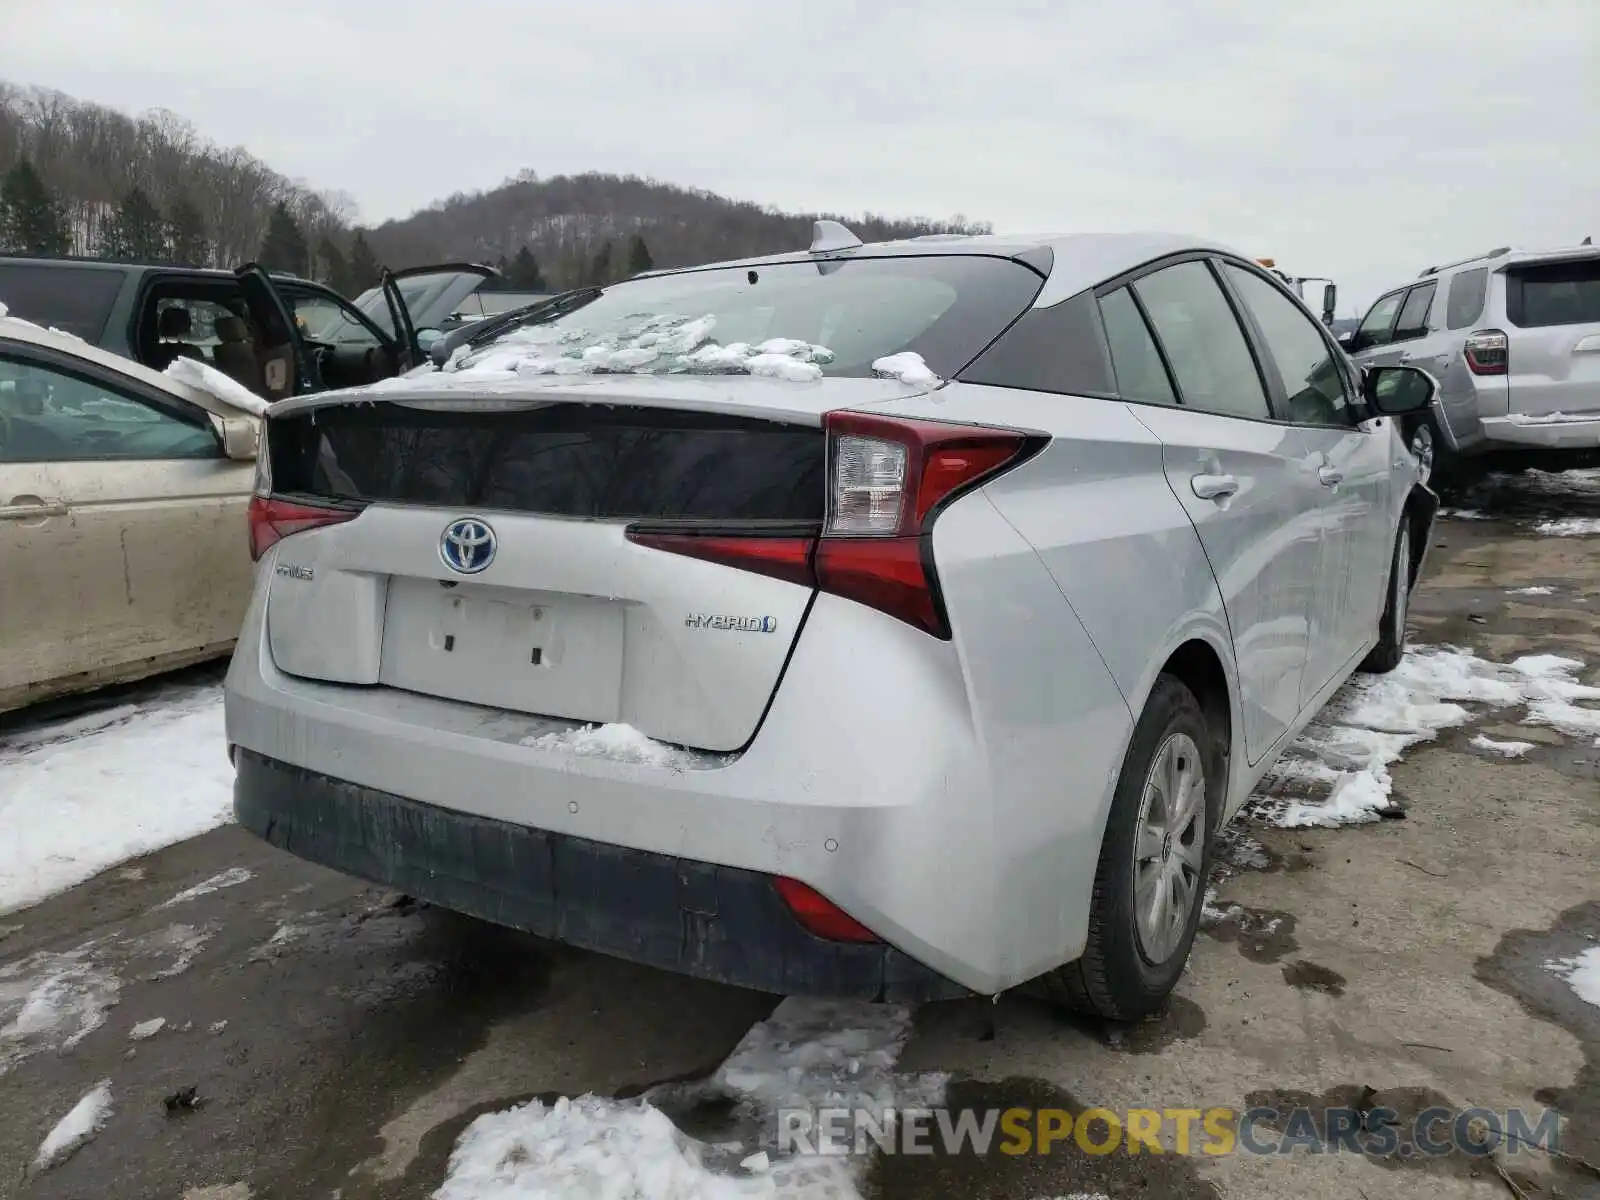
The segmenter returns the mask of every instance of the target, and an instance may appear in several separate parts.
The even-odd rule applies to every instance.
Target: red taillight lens
[[[890,614],[944,640],[951,635],[938,595],[927,538],[939,510],[962,493],[1016,461],[1034,444],[1034,439],[1014,431],[842,412],[826,417],[829,442],[827,515],[814,562],[819,588]]]
[[[781,897],[802,926],[814,936],[833,941],[852,942],[881,942],[880,938],[808,885],[787,877],[775,877],[774,884]]]
[[[1014,431],[844,412],[826,418],[828,493],[821,537],[787,531],[750,531],[630,528],[626,536],[636,544],[735,567],[819,589],[889,614],[943,640],[952,636],[938,594],[928,541],[929,530],[941,507],[1021,458],[1043,440]]]
[[[252,561],[257,561],[277,542],[295,533],[348,521],[358,515],[358,511],[300,504],[258,495],[251,498],[248,509],[248,523]]]
[[[731,566],[810,587],[816,587],[811,561],[816,538],[810,536],[738,535],[676,531],[653,531],[647,528],[628,528],[626,535],[630,541],[640,545]]]
[[[1504,375],[1508,373],[1509,343],[1507,335],[1498,329],[1473,332],[1466,339],[1464,348],[1466,363],[1473,374],[1482,376],[1495,375]]]

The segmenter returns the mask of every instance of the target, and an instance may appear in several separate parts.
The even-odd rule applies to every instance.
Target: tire
[[[1055,1004],[1089,1015],[1119,1021],[1136,1020],[1161,1008],[1180,978],[1196,934],[1213,852],[1213,828],[1221,809],[1227,759],[1195,696],[1178,678],[1162,674],[1136,724],[1116,786],[1099,857],[1085,949],[1080,959],[1049,972],[1041,980],[1046,996]],[[1158,875],[1172,876],[1188,881],[1178,904],[1169,907],[1170,920],[1159,923],[1141,921],[1134,905],[1137,885]],[[1162,814],[1162,792],[1181,790],[1179,820],[1166,822],[1168,834],[1138,835],[1147,826],[1154,830]],[[1190,785],[1176,789],[1155,787],[1156,777],[1170,781],[1166,768],[1187,759]],[[1136,865],[1134,848],[1142,842],[1153,855]],[[1159,882],[1143,894],[1155,895]]]
[[[1410,523],[1403,517],[1396,541],[1387,597],[1379,628],[1379,640],[1358,668],[1363,672],[1381,674],[1393,671],[1404,657],[1406,642],[1405,624],[1409,607],[1410,579]]]
[[[1433,417],[1430,413],[1422,416],[1405,435],[1405,444],[1419,464],[1420,472],[1418,482],[1431,487],[1437,482],[1448,482],[1453,469],[1453,457],[1441,437]]]

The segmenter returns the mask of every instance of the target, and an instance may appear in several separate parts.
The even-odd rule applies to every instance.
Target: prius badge
[[[442,533],[439,545],[440,560],[451,570],[463,574],[476,574],[488,568],[496,557],[497,541],[495,532],[486,521],[475,517],[464,517],[451,522]]]
[[[771,616],[741,616],[717,614],[697,614],[689,614],[684,621],[687,627],[701,629],[764,633],[772,633],[777,631],[777,620]]]

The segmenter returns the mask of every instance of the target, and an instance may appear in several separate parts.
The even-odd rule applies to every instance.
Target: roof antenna
[[[810,253],[816,254],[855,248],[863,244],[859,238],[840,222],[829,220],[816,220],[814,224],[813,240],[809,248]]]

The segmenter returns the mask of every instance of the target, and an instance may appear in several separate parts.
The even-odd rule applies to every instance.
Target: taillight
[[[1508,337],[1504,332],[1497,330],[1485,330],[1472,333],[1466,338],[1464,346],[1466,363],[1473,374],[1483,376],[1508,374]]]
[[[1013,431],[839,411],[825,418],[829,440],[827,513],[814,561],[819,588],[892,615],[944,640],[951,634],[939,597],[929,541],[930,529],[940,510],[972,487],[1020,459],[1035,440]]]
[[[775,877],[774,884],[780,896],[801,925],[812,935],[832,941],[855,942],[880,942],[880,938],[814,889],[799,881],[788,877]]]
[[[277,542],[296,533],[349,521],[359,514],[356,510],[300,504],[257,494],[250,499],[248,510],[248,525],[252,560],[257,561]]]
[[[630,528],[626,536],[636,544],[711,561],[821,589],[894,616],[944,640],[951,634],[939,597],[928,537],[939,511],[958,496],[1018,460],[1040,441],[1010,430],[844,412],[828,415],[825,424],[828,441],[826,514],[820,537],[787,529],[749,531]]]

